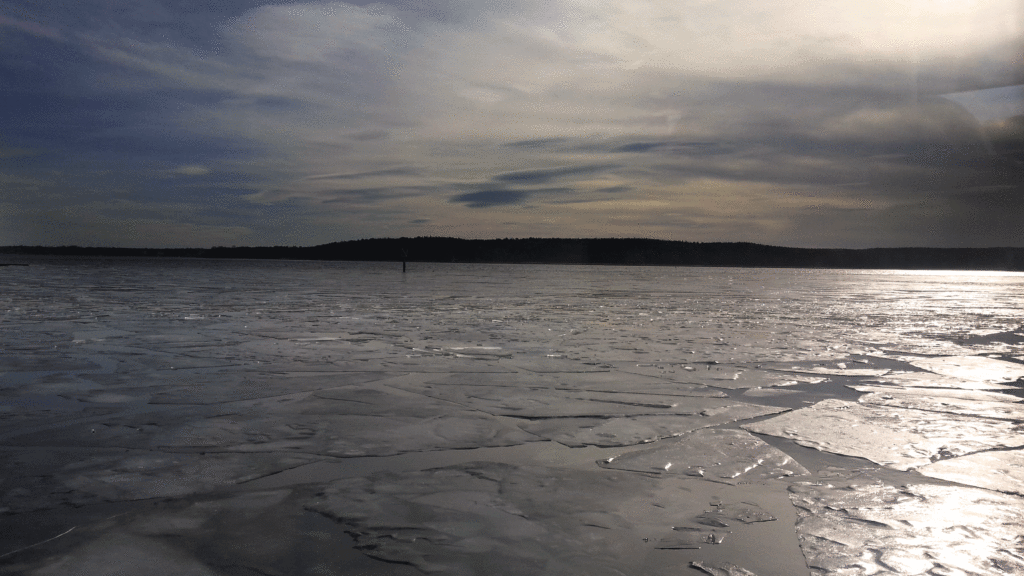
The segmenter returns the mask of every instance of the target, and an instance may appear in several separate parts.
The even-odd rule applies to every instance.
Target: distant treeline
[[[0,253],[31,255],[160,257],[376,261],[638,265],[767,267],[889,269],[1024,270],[1024,248],[913,248],[823,249],[788,248],[747,243],[706,243],[644,239],[555,239],[543,238],[476,240],[436,237],[402,238],[393,239],[372,239],[338,242],[310,247],[215,247],[208,249],[107,248],[70,246],[52,247],[26,246],[0,247]]]

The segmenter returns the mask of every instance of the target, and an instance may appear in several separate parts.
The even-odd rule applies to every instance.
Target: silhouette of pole
[[[403,255],[403,268],[402,270],[404,274],[406,271],[406,261],[408,256],[407,252],[404,248],[402,249]]]

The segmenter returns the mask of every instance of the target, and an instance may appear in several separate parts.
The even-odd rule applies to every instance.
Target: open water
[[[0,574],[759,574],[1024,574],[1024,404],[1024,274],[1002,273],[434,264],[373,263],[164,259],[31,258],[0,273]]]

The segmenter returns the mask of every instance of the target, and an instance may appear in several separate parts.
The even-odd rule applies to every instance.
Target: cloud
[[[516,148],[528,148],[532,149],[541,148],[546,148],[563,143],[567,141],[565,138],[541,138],[539,139],[532,139],[506,143],[503,145],[506,146]]]
[[[519,171],[504,173],[493,177],[493,181],[525,185],[532,184],[542,184],[572,176],[586,176],[609,171],[619,166],[612,164],[599,165],[572,166],[547,169]]]
[[[205,166],[193,164],[194,165],[183,165],[173,170],[175,174],[186,176],[204,176],[211,173],[211,169]]]
[[[634,142],[618,146],[612,149],[613,152],[632,153],[640,153],[653,152],[673,154],[700,155],[722,154],[733,150],[730,147],[721,143],[711,142],[652,141]]]
[[[36,150],[20,148],[6,147],[0,143],[0,159],[35,156],[41,152]]]
[[[360,203],[364,204],[385,202],[397,199],[433,194],[439,192],[436,188],[428,186],[402,186],[400,187],[377,187],[342,189],[337,189],[330,192],[330,197],[322,200],[323,204],[355,204]],[[328,194],[317,194],[323,196]]]
[[[172,247],[206,246],[229,244],[242,244],[259,241],[259,235],[249,226],[220,221],[216,216],[195,214],[192,207],[167,203],[159,205],[143,205],[133,202],[86,202],[52,206],[0,205],[0,215],[11,222],[18,222],[17,227],[7,228],[0,236],[0,245],[54,245]]]
[[[518,205],[523,204],[530,194],[528,191],[516,190],[483,190],[480,191],[462,194],[451,198],[450,202],[462,203],[471,208],[489,208],[499,206]]]
[[[22,20],[0,14],[0,27],[5,27],[12,28],[31,35],[57,41],[63,41],[63,37],[57,29],[34,22]]]
[[[120,193],[154,202],[171,194],[201,213],[210,207],[210,191],[245,190],[235,201],[264,210],[286,205],[295,222],[265,226],[266,234],[298,233],[330,241],[329,234],[373,234],[373,227],[420,220],[469,234],[517,235],[515,229],[581,234],[605,228],[628,235],[625,214],[659,237],[686,238],[689,233],[785,243],[790,234],[808,244],[830,235],[829,218],[872,223],[863,243],[902,237],[909,228],[904,217],[938,214],[892,207],[926,200],[947,208],[969,204],[974,196],[957,196],[971,186],[1015,186],[1021,170],[993,156],[984,143],[986,131],[1020,154],[1015,130],[980,126],[959,107],[934,96],[1020,82],[1015,0],[902,4],[873,0],[864,3],[675,1],[577,0],[482,2],[454,0],[373,3],[226,1],[184,10],[195,3],[149,0],[123,10],[107,2],[87,0],[61,9],[32,3],[29,16],[5,14],[1,26],[28,39],[0,40],[40,59],[50,74],[38,74],[16,50],[0,60],[1,71],[17,80],[8,149],[47,150],[5,173],[7,178],[58,183],[55,172],[69,169],[83,200]],[[543,216],[503,210],[501,220],[491,220],[487,208],[525,205],[544,205]],[[59,32],[64,42],[33,32],[25,21]],[[794,228],[805,213],[818,214],[824,223]],[[977,197],[978,211],[997,210],[998,203]],[[246,212],[234,204],[240,226]]]
[[[1024,101],[1024,85],[1016,85],[989,89],[955,93],[942,95],[942,97],[961,104],[982,124],[1002,121],[1007,118],[1021,114]]]
[[[396,168],[390,169],[351,173],[342,173],[318,175],[306,177],[309,180],[350,180],[361,179],[384,176],[416,176],[421,175],[421,171],[414,168]]]

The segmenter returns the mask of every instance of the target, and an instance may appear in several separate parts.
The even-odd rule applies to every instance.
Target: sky
[[[134,247],[303,246],[374,237],[637,237],[706,242],[740,241],[799,247],[1024,246],[1024,0],[394,0],[380,3],[164,0],[0,1],[0,245],[62,245]]]

